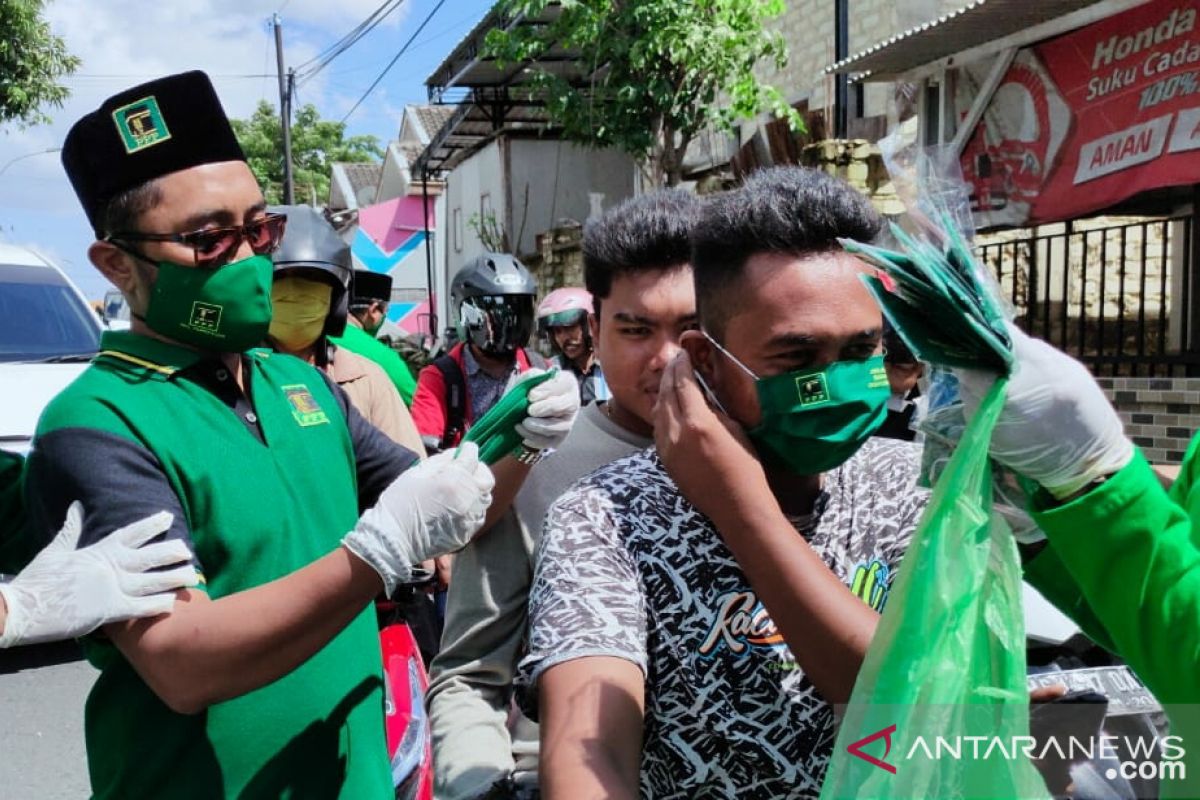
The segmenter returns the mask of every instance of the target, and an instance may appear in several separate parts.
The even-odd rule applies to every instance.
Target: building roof
[[[530,63],[502,64],[484,55],[484,40],[491,29],[511,30],[520,26],[543,26],[554,21],[562,11],[558,3],[552,3],[535,16],[503,14],[495,7],[462,39],[425,81],[430,100],[452,110],[448,117],[413,166],[414,172],[447,172],[501,133],[542,134],[554,131],[545,109],[545,101],[528,84]],[[588,65],[581,63],[577,54],[556,45],[536,60],[538,70],[551,71],[573,83],[584,86],[589,80]]]
[[[857,73],[860,78],[875,81],[891,80],[914,68],[1000,40],[1094,6],[1101,6],[1105,16],[1116,12],[1107,7],[1129,6],[1119,0],[972,0],[966,4],[935,19],[892,36],[825,68],[825,73]],[[1093,20],[1081,16],[1079,26]]]
[[[444,124],[455,113],[456,105],[432,104],[430,105],[417,105],[411,106],[413,113],[424,132],[423,143],[428,143],[441,129]]]
[[[339,162],[338,166],[342,168],[350,182],[353,193],[356,198],[360,197],[360,191],[365,188],[375,189],[378,184],[383,165],[375,162],[364,162],[360,163],[350,162]]]
[[[329,202],[331,207],[339,208],[355,208],[373,203],[383,171],[383,164],[370,162],[337,162],[332,165]]]

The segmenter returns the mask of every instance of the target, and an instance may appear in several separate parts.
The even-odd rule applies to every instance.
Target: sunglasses
[[[109,242],[120,241],[150,241],[179,243],[192,248],[197,267],[215,269],[229,263],[240,248],[243,241],[248,242],[255,255],[271,254],[278,248],[286,226],[286,214],[268,213],[263,217],[240,226],[208,228],[185,233],[165,234],[134,232],[109,233],[104,240]]]

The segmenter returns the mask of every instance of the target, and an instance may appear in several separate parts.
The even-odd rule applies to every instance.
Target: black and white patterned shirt
[[[586,656],[620,657],[637,664],[646,676],[641,787],[642,798],[748,798],[816,797],[834,740],[833,712],[804,674],[711,521],[681,496],[652,448],[608,465],[574,485],[547,512],[531,596],[528,653],[518,669],[518,698],[524,710],[536,719],[537,682],[542,672],[556,664]],[[899,563],[929,496],[916,486],[920,450],[909,443],[873,438],[849,462],[827,474],[813,516],[793,522],[837,577],[877,610],[883,607]]]

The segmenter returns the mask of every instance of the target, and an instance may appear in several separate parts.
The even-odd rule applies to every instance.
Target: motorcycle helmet
[[[323,332],[324,336],[340,336],[346,327],[353,265],[350,246],[344,242],[322,213],[313,207],[301,205],[271,207],[268,211],[287,215],[288,221],[287,229],[278,249],[272,255],[275,276],[293,270],[305,270],[307,277],[324,280],[332,287],[330,310]]]
[[[538,332],[556,353],[558,349],[550,329],[561,327],[568,327],[579,324],[582,328],[584,346],[590,350],[592,346],[588,318],[594,312],[592,296],[584,288],[564,287],[552,291],[542,300],[537,309],[537,320]]]
[[[533,328],[536,284],[528,270],[514,256],[498,253],[485,253],[470,262],[456,274],[451,284],[451,296],[458,310],[458,331],[460,339],[474,344],[489,356],[504,358],[510,356],[518,349],[527,345]]]

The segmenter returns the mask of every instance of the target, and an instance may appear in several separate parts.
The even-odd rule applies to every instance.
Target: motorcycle
[[[376,612],[379,623],[384,679],[386,740],[396,800],[433,800],[433,784],[431,729],[424,701],[429,682],[425,664],[429,650],[419,645],[419,636],[427,642],[436,633],[429,628],[429,610],[431,604],[424,590],[435,578],[432,572],[414,568],[412,580],[398,588],[391,597],[376,600]]]

